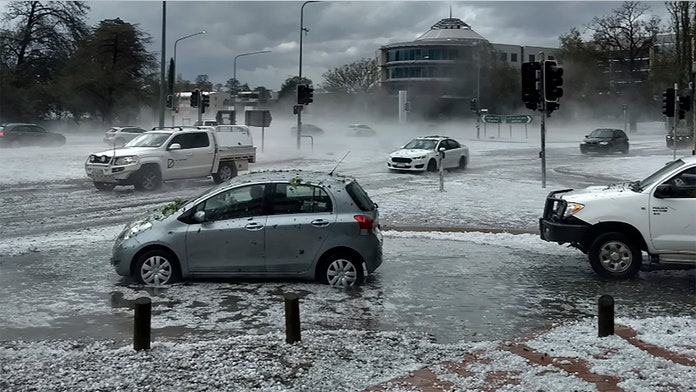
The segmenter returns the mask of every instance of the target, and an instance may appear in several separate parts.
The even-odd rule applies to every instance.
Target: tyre
[[[467,157],[463,156],[460,159],[458,168],[462,170],[466,169],[468,163],[467,161]]]
[[[580,150],[581,154],[586,154],[588,153],[587,150],[586,150],[582,148]]]
[[[111,191],[115,188],[116,184],[111,183],[99,182],[94,182],[94,185],[97,190],[102,191]]]
[[[601,276],[618,279],[625,279],[633,277],[639,272],[642,262],[642,254],[640,248],[624,234],[617,232],[608,232],[597,237],[588,250],[589,261],[594,271]]]
[[[625,144],[621,151],[622,154],[628,154],[629,150],[629,144]]]
[[[177,282],[180,278],[180,272],[178,262],[172,253],[164,250],[151,250],[140,256],[133,271],[133,278],[140,283],[153,286],[161,286]]]
[[[213,179],[216,184],[222,183],[227,181],[237,176],[237,171],[236,166],[234,162],[227,162],[223,163],[220,163],[217,173],[212,174]]]
[[[362,268],[362,263],[355,258],[343,252],[332,253],[325,257],[322,266],[319,270],[318,280],[322,283],[335,287],[347,287],[356,286],[362,284],[364,280],[364,272]]]
[[[159,170],[151,166],[142,168],[140,170],[136,175],[137,176],[134,185],[137,190],[148,191],[153,191],[159,188],[162,182],[161,177]]]
[[[428,163],[427,167],[427,171],[430,172],[436,172],[437,170],[437,164],[435,160],[433,159],[431,159]]]

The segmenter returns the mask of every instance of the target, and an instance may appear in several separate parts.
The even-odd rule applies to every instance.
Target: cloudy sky
[[[480,1],[468,2],[446,1],[323,1],[309,4],[304,9],[304,26],[310,30],[303,38],[303,76],[308,77],[316,84],[321,84],[325,72],[360,59],[373,57],[379,47],[388,43],[410,41],[427,31],[438,21],[449,16],[451,6],[453,17],[461,19],[489,41],[499,43],[554,47],[558,45],[558,37],[575,27],[582,31],[594,18],[610,15],[612,10],[620,7],[623,2],[509,1]],[[270,50],[268,54],[242,56],[237,59],[237,78],[251,87],[264,86],[277,91],[287,78],[298,74],[299,57],[300,10],[303,2],[294,1],[166,1],[166,58],[173,57],[174,43],[178,38],[204,30],[206,34],[180,41],[177,47],[178,72],[186,79],[193,80],[200,74],[207,74],[213,83],[224,83],[234,75],[234,56],[250,52]],[[90,8],[88,22],[93,25],[104,19],[118,18],[137,25],[153,37],[151,51],[161,52],[163,1],[89,1]],[[664,2],[647,2],[653,12],[667,22],[668,18]]]

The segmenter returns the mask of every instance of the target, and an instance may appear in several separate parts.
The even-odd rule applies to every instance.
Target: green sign
[[[498,115],[488,115],[488,114],[482,116],[482,121],[485,123],[495,123],[500,124],[502,121],[502,116]]]
[[[532,116],[528,115],[507,115],[506,118],[506,123],[509,124],[528,124],[532,122],[533,118]]]

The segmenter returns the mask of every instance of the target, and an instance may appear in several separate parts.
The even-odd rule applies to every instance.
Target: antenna
[[[333,174],[336,169],[348,155],[350,152],[349,150],[343,157],[329,173],[330,176],[333,175]]]

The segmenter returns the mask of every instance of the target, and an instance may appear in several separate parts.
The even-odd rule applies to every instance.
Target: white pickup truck
[[[159,188],[164,181],[198,178],[211,176],[216,183],[224,182],[236,176],[239,170],[248,170],[248,164],[256,162],[256,150],[248,127],[243,125],[195,126],[170,127],[148,131],[132,140],[123,147],[90,154],[85,164],[86,173],[98,190],[107,191],[112,190],[118,185],[133,185],[136,189],[149,191]]]
[[[550,192],[547,197],[543,214],[539,221],[541,238],[547,241],[570,244],[587,254],[593,270],[600,275],[611,278],[628,278],[637,274],[643,264],[643,252],[647,253],[649,262],[645,268],[696,268],[696,156],[687,156],[667,164],[643,180],[605,186],[595,186],[580,190],[567,189]]]

